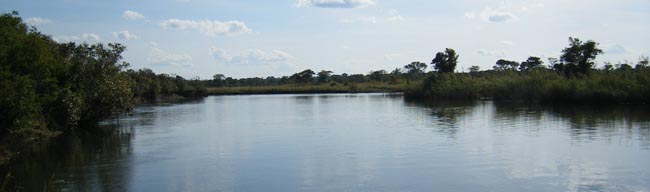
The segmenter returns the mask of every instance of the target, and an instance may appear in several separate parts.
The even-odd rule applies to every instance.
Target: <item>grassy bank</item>
[[[370,82],[368,83],[358,83],[340,84],[336,83],[326,84],[292,84],[286,85],[264,86],[254,86],[232,87],[211,87],[207,89],[209,95],[225,95],[248,94],[281,94],[304,93],[354,93],[377,92],[400,92],[405,90],[407,86],[406,84],[393,84],[378,82]]]
[[[432,74],[418,86],[414,86],[405,91],[405,97],[410,98],[439,99],[464,100],[489,99],[500,101],[516,101],[550,103],[596,103],[600,104],[637,103],[650,104],[650,69],[631,69],[629,70],[595,70],[586,75],[569,76],[549,70],[539,70],[527,72],[515,71],[490,71],[477,73],[447,74]]]

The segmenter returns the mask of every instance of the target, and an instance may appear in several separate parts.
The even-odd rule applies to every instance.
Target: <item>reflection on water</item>
[[[41,191],[43,187],[75,191],[441,191],[650,191],[650,114],[647,108],[635,106],[597,107],[583,106],[539,106],[488,102],[449,102],[427,103],[406,101],[400,96],[377,94],[316,94],[312,95],[262,95],[210,97],[203,100],[173,105],[139,107],[134,114],[107,123],[105,131],[82,134],[44,152],[34,154],[12,167],[13,181],[24,191]]]

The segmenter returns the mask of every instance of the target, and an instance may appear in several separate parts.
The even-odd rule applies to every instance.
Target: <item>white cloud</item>
[[[479,49],[478,51],[477,49],[477,53],[480,55],[485,56],[490,56],[503,57],[505,55],[503,51],[492,51],[484,49]]]
[[[389,10],[389,17],[387,19],[388,21],[393,22],[404,21],[404,18],[400,15],[398,11],[394,9],[390,9],[392,10]]]
[[[489,8],[484,9],[482,13],[481,14],[481,18],[482,18],[487,21],[492,22],[504,22],[516,20],[518,19],[513,13],[506,11],[502,10],[498,10],[492,9],[488,7]]]
[[[35,26],[39,25],[46,24],[50,23],[51,21],[47,19],[39,17],[31,17],[27,19],[26,18],[25,22],[30,25]]]
[[[478,19],[480,19],[486,22],[498,23],[518,20],[518,18],[513,11],[509,11],[504,5],[499,6],[501,7],[496,8],[486,7],[478,14],[477,13],[473,11],[469,11],[464,13],[464,18],[470,19],[474,19],[478,17]]]
[[[472,11],[468,11],[470,12],[465,12],[464,15],[465,18],[470,19],[474,19],[476,17],[476,13]]]
[[[209,51],[209,55],[210,55],[214,58],[219,61],[228,62],[232,61],[232,56],[228,55],[225,50],[214,47],[210,47],[208,51]]]
[[[623,46],[619,44],[613,44],[605,46],[604,52],[607,54],[625,54],[630,52],[630,50]]]
[[[384,55],[384,59],[387,60],[389,60],[390,61],[402,56],[402,54],[398,53],[392,53]]]
[[[378,22],[377,21],[376,17],[372,16],[370,17],[364,17],[352,18],[340,20],[341,23],[346,23],[350,24],[355,23],[370,23],[374,24]]]
[[[266,65],[285,64],[294,57],[285,52],[280,50],[264,51],[257,49],[249,50],[236,55],[232,55],[228,54],[225,50],[214,47],[209,47],[209,53],[212,57],[218,61],[228,63],[234,64],[251,65]]]
[[[101,40],[99,36],[95,34],[91,33],[86,33],[82,34],[82,39],[88,41],[92,41],[99,42]]]
[[[506,40],[503,40],[498,43],[505,46],[514,46],[515,44],[514,42]]]
[[[131,20],[135,20],[144,19],[145,17],[145,16],[137,12],[129,10],[127,10],[123,12],[122,16],[124,19]]]
[[[56,41],[60,43],[73,42],[100,42],[101,40],[101,38],[97,35],[93,33],[84,33],[80,36],[73,35],[69,36],[59,36],[52,38]]]
[[[160,26],[164,28],[169,28],[183,30],[187,30],[189,29],[196,30],[205,35],[209,36],[232,35],[245,34],[250,33],[253,31],[247,27],[245,23],[238,21],[227,21],[223,22],[216,20],[212,21],[208,20],[188,20],[170,19],[160,23]]]
[[[126,31],[114,32],[113,31],[113,35],[118,38],[121,39],[129,40],[132,39],[134,40],[138,38],[137,37],[135,34],[129,33],[131,32],[124,30]]]
[[[331,8],[361,8],[371,6],[376,4],[375,0],[298,0],[294,5],[297,7],[310,7]]]
[[[192,61],[192,57],[190,55],[183,53],[180,54],[176,53],[172,53],[161,49],[157,47],[152,47],[149,56],[147,60],[150,64],[159,65],[164,65],[177,66],[188,67],[192,66],[190,62]]]

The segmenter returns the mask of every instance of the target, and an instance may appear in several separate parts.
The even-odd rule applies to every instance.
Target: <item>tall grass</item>
[[[400,92],[404,90],[406,86],[405,84],[392,84],[380,82],[372,82],[368,83],[355,83],[343,84],[333,83],[311,84],[294,84],[270,86],[253,86],[231,87],[211,87],[207,90],[209,95],[221,95],[244,94],[274,94],[297,93],[351,93],[374,92]]]
[[[493,71],[470,74],[466,73],[458,74],[432,74],[419,85],[410,88],[405,91],[406,98],[419,98],[465,100],[485,99],[550,103],[650,103],[650,69],[637,69],[635,70],[593,71],[587,75],[567,76],[548,70],[539,70],[527,72],[511,71]]]

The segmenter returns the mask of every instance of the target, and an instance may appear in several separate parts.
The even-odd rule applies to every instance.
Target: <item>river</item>
[[[24,191],[42,191],[43,187],[59,190],[84,191],[650,191],[650,109],[637,106],[596,107],[592,106],[550,106],[498,103],[492,101],[427,103],[406,101],[402,96],[383,94],[309,94],[305,95],[269,95],[213,96],[200,100],[181,103],[141,106],[131,115],[103,123],[106,131],[78,135],[58,146],[29,156],[13,167],[14,182],[18,182]]]

